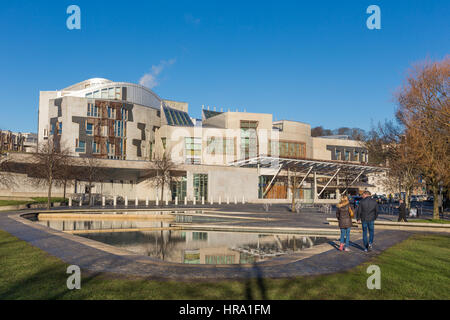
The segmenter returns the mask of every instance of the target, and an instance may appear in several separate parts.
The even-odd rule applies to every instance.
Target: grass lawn
[[[450,224],[450,220],[436,219],[413,219],[409,220],[412,222],[423,223],[435,223],[446,224]]]
[[[0,206],[20,205],[23,204],[37,204],[35,203],[43,204],[47,203],[47,197],[34,197],[30,199],[34,199],[32,201],[20,200],[0,200]],[[62,202],[65,200],[61,197],[56,197],[58,198],[51,198],[51,202]]]
[[[450,237],[438,235],[416,235],[405,241],[394,246],[365,264],[343,273],[321,276],[300,277],[289,279],[274,280],[270,279],[243,281],[195,282],[157,281],[140,278],[122,277],[103,274],[82,276],[81,290],[68,290],[66,286],[67,276],[66,272],[67,264],[35,247],[0,230],[0,300],[7,299],[262,299],[417,299],[450,299]],[[375,264],[381,267],[381,290],[369,290],[366,286],[368,275],[365,270],[369,264]]]
[[[20,200],[0,200],[0,206],[6,206],[17,205],[26,204],[30,203],[30,201]]]

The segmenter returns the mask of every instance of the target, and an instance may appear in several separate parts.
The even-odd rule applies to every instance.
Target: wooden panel
[[[273,185],[269,191],[266,195],[265,198],[270,199],[286,199],[287,197],[287,187],[282,185]]]

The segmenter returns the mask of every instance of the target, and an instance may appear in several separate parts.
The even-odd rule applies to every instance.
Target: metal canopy
[[[280,158],[265,156],[260,156],[241,160],[230,163],[231,166],[244,167],[250,167],[271,168],[278,169],[281,165],[283,169],[293,168],[297,170],[307,170],[312,166],[312,171],[320,174],[329,175],[331,172],[331,175],[339,169],[348,172],[353,173],[357,175],[364,171],[365,174],[369,173],[382,172],[387,170],[387,168],[371,166],[346,162],[316,160],[308,159],[292,159]]]

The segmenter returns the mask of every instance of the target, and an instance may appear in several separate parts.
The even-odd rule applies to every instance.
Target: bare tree
[[[398,125],[391,121],[387,121],[383,124],[379,124],[369,132],[368,136],[364,143],[370,154],[369,163],[373,165],[381,165],[389,168],[389,170],[384,178],[380,181],[389,192],[400,193],[405,192],[406,207],[410,208],[410,196],[413,190],[419,183],[420,170],[415,160],[415,156],[413,146],[410,138],[405,133],[403,126],[399,123]]]
[[[104,170],[101,166],[100,161],[96,158],[92,156],[88,156],[83,158],[81,171],[79,176],[83,178],[88,184],[88,198],[89,206],[93,205],[92,204],[92,189],[94,185],[94,182],[103,180],[104,176]]]
[[[439,219],[438,202],[440,186],[450,186],[450,99],[450,55],[441,61],[435,62],[427,62],[415,66],[407,77],[406,82],[396,95],[398,106],[396,116],[405,128],[405,139],[411,147],[411,155],[420,172],[431,188],[434,195],[434,201],[433,218]]]
[[[47,209],[50,209],[51,205],[51,200],[52,188],[57,180],[59,179],[58,174],[60,172],[61,168],[66,162],[70,152],[60,144],[59,140],[51,138],[42,143],[32,157],[32,164],[28,170],[29,176],[35,177],[36,184],[43,184],[47,186],[47,194],[48,198],[47,203]]]
[[[13,179],[10,173],[9,174],[10,168],[10,162],[6,153],[1,153],[0,151],[0,186],[8,188],[12,187],[14,183]]]
[[[150,179],[154,184],[156,188],[161,188],[161,205],[164,200],[164,190],[167,185],[168,189],[174,178],[171,172],[175,169],[175,165],[171,159],[170,152],[166,150],[160,155],[157,154],[151,163],[151,168],[156,171],[155,175],[151,175]]]
[[[62,162],[56,176],[56,182],[55,180],[56,185],[64,187],[63,188],[63,198],[65,202],[66,200],[67,187],[73,185],[74,181],[72,180],[75,179],[77,175],[77,172],[74,166],[74,158],[67,156],[62,159]]]

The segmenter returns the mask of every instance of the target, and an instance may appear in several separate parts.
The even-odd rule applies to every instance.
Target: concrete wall
[[[49,100],[57,97],[57,92],[55,91],[40,91],[39,99],[38,120],[38,144],[44,141],[44,130],[48,130],[47,131],[48,134],[50,129],[48,125],[49,119]]]

